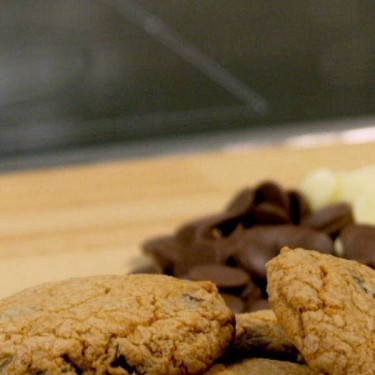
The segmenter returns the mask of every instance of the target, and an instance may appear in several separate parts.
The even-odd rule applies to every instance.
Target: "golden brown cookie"
[[[278,256],[269,262],[267,266],[268,276],[268,291],[271,304],[280,323],[312,369],[331,375],[368,375],[375,374],[375,271],[354,261],[342,259],[312,251],[300,249],[292,250],[285,247]]]
[[[98,375],[143,374],[154,375],[169,374],[174,375],[203,373],[215,359],[221,356],[232,339],[234,332],[234,316],[226,306],[213,283],[184,281],[161,275],[134,275],[130,276],[103,276],[75,279],[41,285],[0,301],[0,374],[25,375]]]
[[[205,375],[318,375],[307,366],[290,362],[259,358],[253,358],[251,359],[246,359],[229,365],[219,364],[213,366]]]
[[[231,348],[234,353],[244,355],[247,357],[262,357],[269,358],[286,359],[293,362],[301,361],[302,357],[287,336],[284,330],[279,324],[273,310],[262,310],[251,313],[236,314],[236,336]]]

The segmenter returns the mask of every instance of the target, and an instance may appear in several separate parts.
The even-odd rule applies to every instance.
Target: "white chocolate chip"
[[[333,172],[327,169],[319,169],[309,175],[302,184],[301,187],[302,192],[306,195],[313,210],[316,210],[325,206],[333,202],[334,199],[337,194],[338,182],[336,177]]]
[[[369,191],[363,193],[354,201],[353,208],[353,212],[354,218],[357,223],[375,225],[375,190]]]
[[[337,237],[335,241],[334,242],[334,252],[336,256],[340,257],[344,257],[345,254],[344,247],[343,243],[340,237]]]

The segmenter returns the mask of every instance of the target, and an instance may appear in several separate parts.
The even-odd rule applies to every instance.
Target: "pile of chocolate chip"
[[[217,285],[224,299],[234,312],[254,311],[268,307],[266,287],[266,272],[265,263],[278,254],[283,245],[292,248],[300,247],[354,259],[371,266],[375,266],[375,226],[354,225],[351,207],[346,202],[328,206],[312,213],[305,197],[298,190],[284,190],[277,183],[266,181],[253,188],[247,188],[237,194],[222,213],[189,222],[176,230],[175,234],[152,239],[143,244],[144,252],[156,261],[151,269],[134,271],[160,273],[191,280],[211,280]]]

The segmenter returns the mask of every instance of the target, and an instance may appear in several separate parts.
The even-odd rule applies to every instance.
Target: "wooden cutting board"
[[[199,154],[56,169],[0,175],[0,298],[34,284],[76,276],[117,273],[126,273],[141,261],[139,248],[143,240],[152,236],[170,232],[184,221],[221,210],[234,193],[244,186],[253,185],[265,179],[274,179],[286,187],[298,187],[303,178],[315,168],[326,167],[336,170],[348,170],[375,163],[375,143],[351,145],[342,144],[308,149],[284,147],[224,151],[207,154]]]

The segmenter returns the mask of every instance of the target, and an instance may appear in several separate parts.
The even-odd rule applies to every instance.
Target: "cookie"
[[[174,375],[202,373],[224,352],[234,335],[234,315],[226,305],[212,282],[197,282],[178,280],[171,277],[159,275],[133,275],[129,276],[101,276],[75,279],[41,285],[0,301],[0,374],[25,375],[74,375],[167,374]]]
[[[285,247],[278,256],[269,262],[267,266],[269,299],[278,320],[285,330],[292,341],[310,366],[317,371],[332,375],[375,374],[375,270],[354,261],[342,259],[312,251],[300,249],[292,250]]]
[[[302,360],[301,356],[287,336],[284,330],[279,324],[275,315],[272,310],[263,310],[251,313],[236,314],[236,334],[235,339],[231,347],[231,352],[248,357],[260,357],[282,359],[286,359],[293,362]]]
[[[221,364],[214,365],[205,375],[318,375],[307,366],[285,361],[281,361],[269,359],[255,358],[250,359],[246,359],[242,361],[227,365]]]

